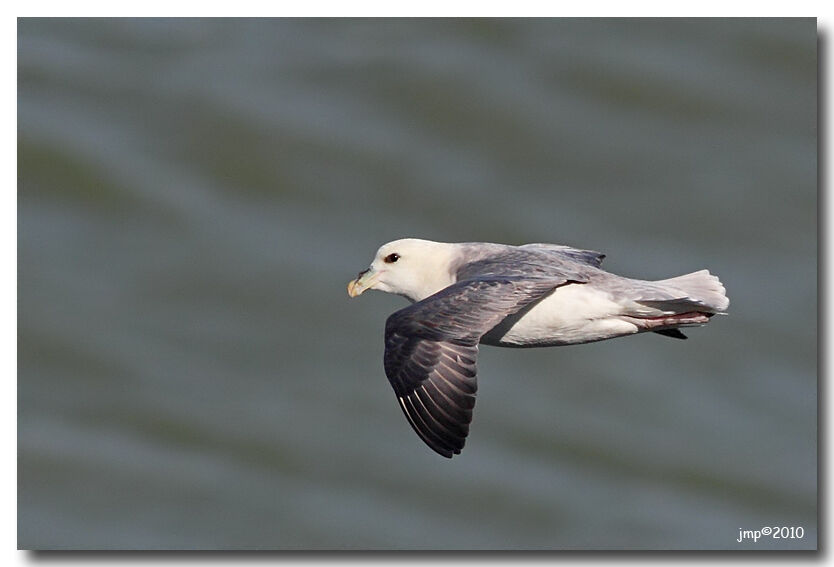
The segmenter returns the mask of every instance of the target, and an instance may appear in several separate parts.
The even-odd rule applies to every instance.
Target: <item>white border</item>
[[[51,1],[16,5],[18,14],[0,19],[3,42],[3,75],[11,85],[4,90],[6,114],[3,123],[9,140],[2,157],[10,186],[17,186],[17,71],[17,16],[151,16],[233,16],[314,16],[473,16],[684,16],[707,15],[718,17],[737,16],[819,16],[819,28],[826,37],[825,48],[831,52],[832,3],[795,1],[790,4],[704,1],[678,7],[669,2],[597,2],[590,4],[519,1],[507,2],[454,2],[424,1],[400,5],[392,2],[362,2],[358,4],[330,1],[270,5],[260,2],[245,2],[204,4],[149,1],[140,5],[95,1],[58,2]],[[4,221],[0,250],[4,264],[12,268],[2,280],[3,362],[8,371],[4,381],[3,427],[8,455],[14,455],[3,468],[2,516],[4,563],[15,565],[44,562],[49,559],[17,550],[17,515],[16,418],[17,396],[16,380],[17,372],[17,190],[2,191]],[[84,564],[163,564],[209,562],[213,564],[230,565],[245,560],[296,565],[322,563],[387,563],[400,560],[413,564],[430,565],[459,563],[478,564],[485,562],[510,565],[517,562],[575,564],[601,563],[607,559],[634,562],[672,562],[682,558],[688,563],[715,565],[729,563],[729,559],[709,554],[683,557],[679,555],[633,556],[589,555],[583,560],[557,554],[542,556],[511,555],[462,557],[425,555],[379,556],[322,556],[240,555],[126,556],[102,555],[95,557],[85,555],[63,556],[63,560]],[[743,554],[733,556],[737,561],[774,563],[793,562],[798,558],[794,553],[767,556]],[[831,544],[829,522],[821,521],[820,545]],[[826,93],[827,120],[819,128],[831,133],[830,93]],[[821,58],[824,76],[831,77],[830,55]],[[831,386],[824,388],[825,397],[820,404],[821,413],[829,406]],[[830,230],[826,242],[819,245],[821,253],[831,251]],[[830,165],[831,149],[829,144],[820,158]],[[827,310],[819,316],[831,322],[832,307],[829,301]],[[832,340],[830,334],[820,348],[831,352]],[[827,198],[826,219],[832,218],[832,200]],[[829,433],[820,431],[821,443],[829,440]],[[830,498],[820,503],[822,510],[829,509]],[[826,264],[830,264],[830,256],[826,253]],[[827,553],[822,561],[831,561]],[[827,453],[821,448],[820,457]],[[830,487],[823,494],[830,494]]]

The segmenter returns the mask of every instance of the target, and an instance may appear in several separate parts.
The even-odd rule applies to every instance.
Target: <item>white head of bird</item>
[[[348,284],[348,295],[355,297],[370,289],[400,295],[414,302],[419,301],[439,291],[455,282],[455,277],[451,270],[451,266],[454,255],[455,245],[418,239],[409,238],[392,241],[380,247],[368,269],[360,272],[356,278]]]

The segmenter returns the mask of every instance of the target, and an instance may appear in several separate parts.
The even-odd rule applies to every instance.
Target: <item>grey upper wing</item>
[[[480,254],[476,247],[471,252],[472,259],[460,265],[456,272],[458,281],[475,278],[509,276],[523,278],[554,278],[581,283],[588,282],[588,272],[599,267],[588,257],[584,257],[579,250],[573,249],[569,252],[560,249],[558,253],[554,248],[546,248],[541,245],[526,245],[518,247],[505,247],[500,249],[486,248]]]
[[[572,259],[598,268],[601,267],[602,262],[606,255],[602,253],[590,250],[579,249],[568,246],[544,243],[533,243],[520,246],[518,247],[522,249],[539,250],[558,255],[566,256]]]
[[[468,433],[477,390],[476,363],[479,338],[505,318],[567,281],[563,279],[539,278],[496,277],[462,281],[391,315],[386,322],[384,367],[404,414],[415,431],[433,450],[446,457],[460,453]]]

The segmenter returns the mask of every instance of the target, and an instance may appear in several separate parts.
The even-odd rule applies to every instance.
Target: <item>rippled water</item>
[[[44,20],[22,19],[18,27],[19,546],[25,548],[201,548],[320,549],[815,548],[817,531],[816,30],[814,20]],[[406,424],[381,369],[383,320],[404,300],[377,293],[349,301],[344,286],[384,242],[404,235],[451,241],[556,242],[604,251],[608,270],[635,277],[664,278],[706,267],[721,276],[731,299],[731,313],[680,342],[653,335],[573,347],[527,350],[481,349],[480,390],[472,431],[464,453],[448,462],[425,447]],[[740,529],[801,525],[804,539],[736,542]]]

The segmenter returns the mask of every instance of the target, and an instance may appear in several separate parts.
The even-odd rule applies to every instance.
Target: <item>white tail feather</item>
[[[655,283],[675,288],[685,293],[688,298],[701,303],[713,312],[717,313],[726,311],[729,303],[724,286],[716,276],[705,269],[696,272],[664,280],[660,280]]]

